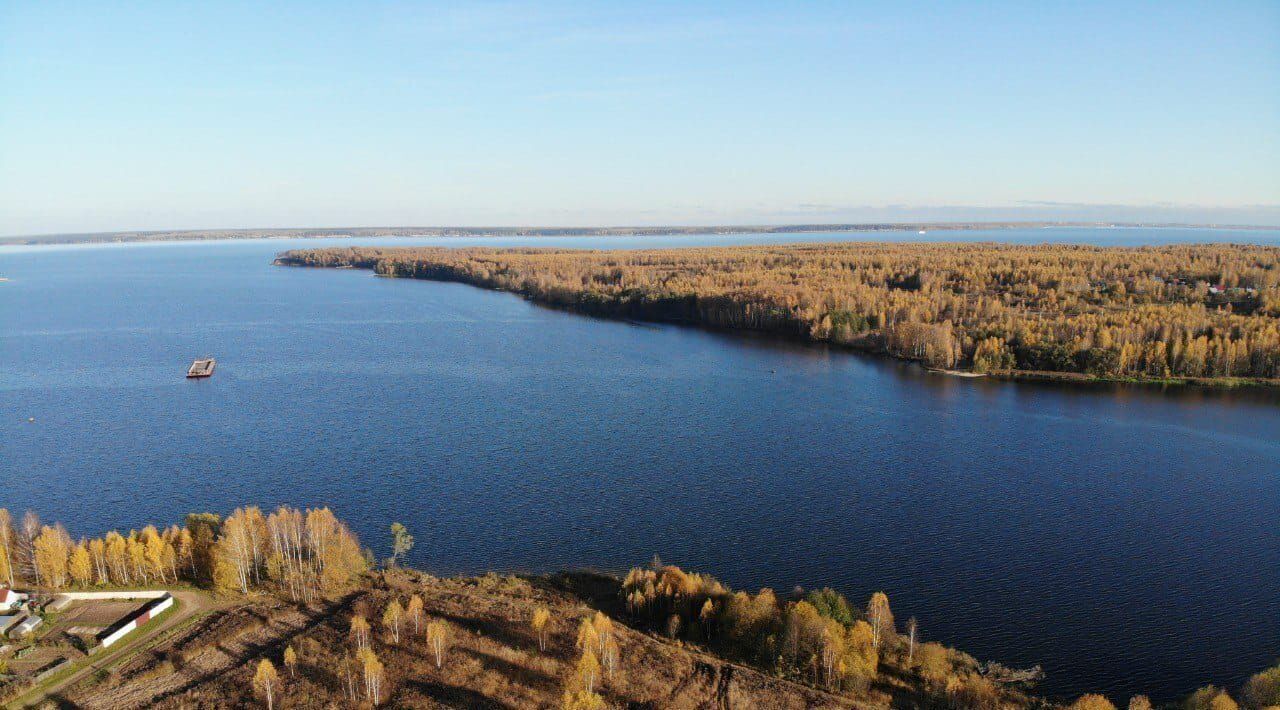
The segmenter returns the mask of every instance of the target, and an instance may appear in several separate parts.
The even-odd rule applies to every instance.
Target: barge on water
[[[186,378],[205,378],[209,377],[213,374],[216,362],[213,358],[195,360],[188,370]]]

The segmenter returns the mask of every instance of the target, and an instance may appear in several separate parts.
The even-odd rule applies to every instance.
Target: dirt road
[[[214,599],[206,593],[192,590],[173,590],[172,594],[178,602],[175,610],[161,619],[159,623],[143,629],[143,633],[110,650],[80,661],[83,665],[70,674],[10,702],[6,707],[15,709],[33,707],[50,697],[54,697],[98,671],[108,669],[134,656],[137,651],[145,649],[166,632],[196,616],[223,608],[228,605]]]

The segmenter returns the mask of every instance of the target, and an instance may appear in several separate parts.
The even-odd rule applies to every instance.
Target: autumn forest
[[[341,248],[285,252],[278,264],[369,268],[385,276],[455,281],[515,292],[540,303],[596,315],[694,324],[722,329],[763,331],[882,353],[940,369],[999,374],[1048,373],[1071,377],[1137,380],[1276,383],[1280,378],[1280,248],[1229,244],[1123,248],[1066,245],[844,243],[625,251],[599,251],[521,248]]]

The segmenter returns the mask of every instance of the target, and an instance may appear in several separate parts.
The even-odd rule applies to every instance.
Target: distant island
[[[598,316],[682,323],[721,329],[761,331],[885,354],[956,374],[1080,380],[1132,381],[1214,385],[1280,385],[1280,248],[1231,244],[1142,247],[928,243],[833,243],[827,244],[608,251],[525,248],[350,248],[289,251],[276,260],[283,265],[367,268],[383,276],[455,281],[513,292],[540,303]]]
[[[22,245],[258,239],[385,237],[474,237],[483,236],[516,237],[636,236],[652,236],[694,234],[728,234],[885,231],[929,231],[980,230],[1061,227],[1128,228],[1207,228],[1241,230],[1276,230],[1273,226],[1220,224],[1089,222],[1053,221],[1006,221],[1002,222],[912,222],[768,225],[558,227],[409,226],[387,227],[222,229],[170,230],[0,236],[0,245]]]

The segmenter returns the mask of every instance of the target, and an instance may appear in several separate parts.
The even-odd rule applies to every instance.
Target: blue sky
[[[1164,220],[1280,224],[1280,2],[1028,3],[323,3],[28,3],[0,0],[0,234],[176,228],[392,225],[639,225],[977,219]]]

